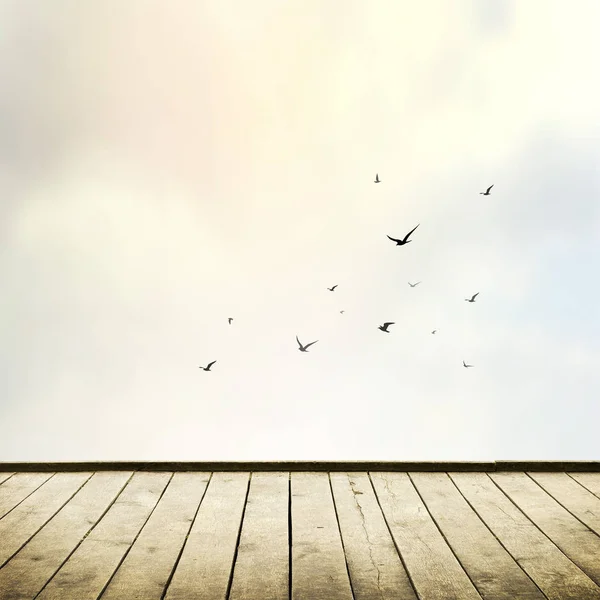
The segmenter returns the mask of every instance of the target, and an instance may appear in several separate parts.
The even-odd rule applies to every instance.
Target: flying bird
[[[413,233],[420,224],[419,224],[405,236],[403,240],[393,238],[388,235],[387,237],[391,240],[397,243],[395,244],[397,245],[404,245],[407,243],[411,242],[413,240],[408,240],[409,236]]]
[[[375,183],[380,183],[381,181],[379,179],[378,174],[376,174],[376,178],[374,182]]]
[[[231,324],[233,320],[233,318],[228,318],[228,323]]]
[[[474,366],[472,365],[467,365],[463,359],[463,366],[466,368],[470,368]]]
[[[387,333],[391,333],[387,330],[389,326],[394,324],[394,322],[385,322],[384,324],[378,327],[378,329]]]
[[[493,185],[489,187],[488,187],[486,191],[487,192],[480,192],[480,195],[490,195],[490,190],[495,186]]]
[[[475,302],[475,298],[479,295],[479,292],[475,294],[470,298],[472,299],[466,299],[464,300],[471,303]]]
[[[296,336],[296,339],[299,346],[299,350],[302,352],[307,352],[309,347],[318,341],[318,340],[315,341],[308,344],[304,346],[301,343],[298,338],[298,336]]]
[[[211,362],[205,367],[200,366],[199,368],[204,370],[206,371],[210,371],[213,364],[214,365],[216,362],[216,360]]]
[[[435,330],[434,330],[430,333],[435,334],[437,330],[437,329]]]
[[[344,314],[344,312],[346,311],[342,310],[341,309],[340,314]]]
[[[418,282],[414,284],[413,284],[409,282],[407,283],[413,288],[420,284],[422,282]]]
[[[327,288],[328,290],[333,292],[338,286],[338,284],[334,285],[333,287],[329,288]]]

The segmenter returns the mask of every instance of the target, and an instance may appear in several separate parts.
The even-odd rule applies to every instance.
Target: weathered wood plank
[[[226,597],[234,559],[249,482],[249,473],[239,473],[232,472],[213,474],[199,509],[166,595],[166,600],[221,600]]]
[[[15,475],[3,483],[0,487],[0,519],[21,502],[52,477],[53,473],[16,473]]]
[[[446,473],[413,473],[410,477],[441,532],[475,585],[485,600],[545,600],[544,596],[535,584],[502,546],[465,500]]]
[[[409,462],[383,461],[242,461],[235,462],[227,461],[162,461],[158,462],[126,461],[96,461],[92,462],[50,462],[46,463],[26,462],[0,462],[0,471],[22,472],[41,471],[63,472],[86,471],[94,472],[106,470],[147,471],[183,471],[216,472],[228,471],[243,472],[273,471],[278,472],[370,472],[374,471],[393,472],[442,472],[455,471],[480,472],[505,471],[600,472],[600,461],[513,461],[479,462],[457,461],[413,461]]]
[[[577,565],[597,584],[600,584],[600,537],[593,532],[561,506],[546,492],[524,473],[501,472],[489,474],[496,483],[526,515],[535,524]]]
[[[597,497],[574,480],[565,473],[532,473],[528,474],[549,494],[569,511],[600,536],[600,498]]]
[[[371,473],[371,478],[384,514],[396,544],[403,558],[412,581],[420,598],[431,600],[481,600],[480,595],[437,528],[406,473]]]
[[[251,480],[242,529],[229,600],[289,600],[289,552],[288,519],[289,497],[289,473],[253,473]]]
[[[600,498],[600,473],[582,473],[570,472],[569,475],[574,479],[581,485],[596,496]]]
[[[0,571],[0,600],[30,600],[41,590],[99,519],[120,492],[130,476],[128,472],[103,472],[94,474],[66,505],[33,537],[30,542],[9,561]]]
[[[37,597],[37,600],[96,600],[114,572],[158,501],[170,478],[169,473],[136,473],[132,478],[104,516]]]
[[[349,571],[355,600],[369,600],[373,598],[401,600],[416,600],[417,598],[388,529],[367,473],[331,473],[330,477]]]
[[[133,599],[160,600],[192,524],[195,515],[210,478],[210,473],[189,473],[181,472],[175,474],[157,505],[130,551],[110,582],[102,596],[102,600],[128,600]]]
[[[352,592],[328,474],[307,472],[305,473],[291,473],[292,557],[292,600],[352,600]]]
[[[448,473],[463,495],[486,524],[513,557],[550,600],[600,600],[600,588],[577,566],[562,553],[508,498],[494,483],[488,475],[483,473]]]
[[[13,472],[0,472],[0,485],[7,480],[12,477],[15,473]]]
[[[83,472],[81,473],[64,473],[56,474],[30,495],[0,521],[0,568],[47,523],[93,474]]]

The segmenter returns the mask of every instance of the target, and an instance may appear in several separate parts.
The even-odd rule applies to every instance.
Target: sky
[[[286,460],[600,460],[600,168],[600,78],[598,74],[600,4],[595,0],[422,0],[287,0],[176,0],[166,3],[155,0],[0,0],[0,413],[0,461],[173,460],[205,461]],[[402,237],[419,223],[410,243],[399,248],[385,236]],[[319,340],[306,354],[298,351],[295,335],[304,343]],[[384,321],[393,321],[389,335],[377,330]],[[211,373],[198,369],[216,359]],[[479,291],[476,303],[463,301]],[[493,184],[490,197],[479,194]]]

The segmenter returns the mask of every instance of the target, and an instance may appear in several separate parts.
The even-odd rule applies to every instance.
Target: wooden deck
[[[212,469],[195,469],[203,463],[157,463],[18,464],[0,463],[0,599],[79,600],[153,599],[180,600],[353,600],[553,599],[600,600],[600,472],[599,463],[257,463],[211,464]]]

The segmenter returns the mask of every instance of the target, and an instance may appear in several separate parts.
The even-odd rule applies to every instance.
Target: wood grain
[[[83,472],[81,473],[61,473],[55,475],[24,500],[13,510],[0,520],[0,568],[6,562],[40,530],[70,499],[84,484],[93,474]]]
[[[226,597],[233,566],[242,516],[249,484],[249,473],[231,473],[213,473],[197,514],[172,580],[167,590],[166,600],[221,600]]]
[[[113,574],[157,503],[170,478],[169,473],[136,473],[131,479],[104,516],[79,546],[39,595],[37,600],[96,600]]]
[[[146,600],[160,600],[190,529],[195,515],[210,478],[208,473],[181,473],[175,473],[159,502],[121,565],[110,582],[102,596],[102,600],[126,600],[138,598]]]
[[[514,560],[465,500],[446,473],[415,473],[410,476],[433,518],[456,556],[485,600],[512,600],[516,598],[523,600],[544,600],[545,596]]]
[[[289,474],[259,472],[252,475],[233,578],[230,600],[289,600],[289,546],[288,523],[289,493]]]
[[[548,539],[494,483],[487,473],[449,473],[465,498],[516,561],[538,586],[549,600],[600,600],[600,588],[576,565]]]
[[[123,488],[131,474],[124,472],[103,472],[94,474],[57,514],[36,534],[31,541],[8,562],[0,571],[0,600],[28,600],[34,597],[60,568],[82,540],[96,524]]]
[[[402,600],[416,600],[417,598],[388,529],[367,473],[331,473],[330,477],[353,591],[356,600],[368,600],[372,598]]]
[[[577,519],[558,503],[546,492],[524,473],[507,473],[490,473],[491,478],[524,513],[535,524],[578,566],[597,584],[600,584],[600,537]]]
[[[292,600],[352,600],[352,593],[328,475],[327,473],[291,473],[292,556]]]
[[[374,487],[389,527],[416,590],[420,597],[430,600],[480,600],[481,596],[454,555],[437,528],[409,478],[407,473],[370,473]]]

